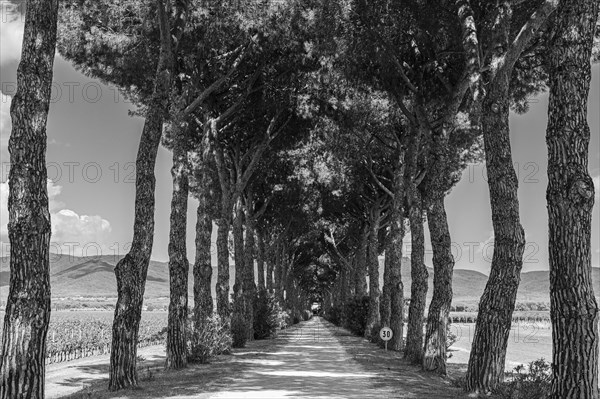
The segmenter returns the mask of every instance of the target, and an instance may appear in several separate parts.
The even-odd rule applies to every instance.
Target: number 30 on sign
[[[390,341],[393,336],[393,332],[391,328],[387,327],[383,327],[380,331],[380,338],[384,341]]]

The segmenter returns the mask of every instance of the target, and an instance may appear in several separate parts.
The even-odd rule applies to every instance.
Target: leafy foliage
[[[325,318],[335,325],[341,325],[342,319],[342,308],[338,306],[334,306],[325,314]]]
[[[344,307],[344,327],[351,331],[353,333],[359,336],[363,336],[366,328],[368,312],[369,310],[369,296],[364,296],[362,297],[354,297],[347,301]]]
[[[503,383],[494,391],[495,397],[502,399],[544,399],[549,397],[551,386],[551,365],[542,358],[537,360],[530,362],[527,368],[522,364],[514,368],[512,372],[506,374],[507,381]]]
[[[254,326],[254,335],[255,339],[265,339],[276,335],[277,331],[285,325],[286,314],[281,307],[274,294],[269,292],[266,290],[259,290],[257,294],[255,305]]]
[[[248,328],[247,321],[245,317],[245,312],[239,307],[243,307],[243,300],[239,295],[233,302],[233,311],[231,320],[231,324],[232,344],[233,348],[241,348],[245,347],[247,340],[248,336]]]
[[[200,321],[198,330],[193,328],[193,318],[188,321],[188,335],[189,339],[188,348],[188,362],[207,363],[211,357],[221,354],[229,352],[232,346],[233,340],[228,328],[217,315],[215,314]]]

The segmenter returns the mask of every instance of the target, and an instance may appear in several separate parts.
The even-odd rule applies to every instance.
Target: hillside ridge
[[[106,255],[93,257],[57,256],[51,257],[51,285],[53,298],[107,298],[116,297],[116,282],[114,274],[114,267],[122,256]],[[455,269],[453,276],[453,304],[470,303],[477,303],[482,294],[488,279],[486,275],[476,270],[464,269]],[[521,272],[521,282],[519,288],[517,300],[521,302],[549,302],[549,276],[547,271]],[[146,288],[146,298],[161,298],[168,302],[169,292],[168,284],[169,280],[168,262],[161,262],[152,260],[149,266]],[[410,259],[402,258],[402,279],[404,286],[405,297],[409,298],[411,284]],[[9,283],[9,259],[3,256],[0,260],[0,290],[4,291]],[[594,286],[599,290],[595,293],[600,295],[600,268],[594,267],[592,271]],[[427,267],[429,275],[428,299],[430,299],[433,291],[433,271],[432,267]],[[189,277],[190,298],[193,292],[193,276],[190,268]],[[383,260],[380,260],[380,284],[383,284]],[[233,284],[235,271],[233,265],[230,268],[230,284]],[[216,282],[216,267],[213,267],[212,285],[213,289]]]

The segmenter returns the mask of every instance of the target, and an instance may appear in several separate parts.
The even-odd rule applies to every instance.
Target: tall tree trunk
[[[354,291],[356,297],[361,298],[367,294],[367,285],[366,278],[368,267],[368,257],[369,223],[364,223],[362,228],[355,265],[354,276],[354,282],[355,286]]]
[[[486,161],[494,234],[494,249],[490,275],[481,299],[467,373],[467,390],[487,394],[503,380],[506,350],[520,277],[525,242],[525,238],[519,215],[519,204],[517,195],[518,183],[512,160],[509,131],[509,73],[503,72],[497,76],[482,105],[482,116]]]
[[[405,186],[404,182],[405,166],[405,154],[403,151],[398,158],[394,177],[393,186],[392,213],[390,225],[390,235],[388,243],[389,247],[386,250],[386,258],[390,254],[390,273],[389,277],[391,281],[390,288],[390,327],[393,331],[393,335],[390,344],[392,350],[398,351],[402,349],[403,343],[404,317],[404,288],[401,274],[402,260],[403,254],[402,249],[403,239],[405,234],[404,221],[404,208]]]
[[[519,216],[518,183],[512,160],[509,129],[510,97],[510,84],[513,68],[518,59],[555,8],[557,0],[547,0],[542,2],[520,31],[516,38],[512,39],[512,4],[508,0],[497,3],[491,38],[489,63],[483,76],[489,90],[481,104],[481,117],[487,169],[495,243],[489,279],[479,304],[479,310],[466,377],[466,389],[478,393],[489,393],[503,380],[506,349],[520,276],[525,239]]]
[[[551,397],[557,399],[598,398],[598,363],[599,337],[598,326],[599,314],[591,279],[591,224],[594,201],[594,184],[588,172],[588,161],[590,130],[587,120],[587,103],[591,78],[590,59],[599,5],[598,0],[575,0],[567,2],[563,0],[559,4],[550,56],[550,82],[549,115],[547,133],[548,161],[548,183],[547,193],[549,225],[550,292],[553,347],[553,373]]]
[[[428,289],[428,272],[424,262],[425,240],[423,226],[423,213],[420,193],[413,183],[411,186],[411,202],[409,214],[410,219],[411,239],[411,298],[409,308],[406,344],[404,353],[404,357],[415,364],[421,364],[423,359],[423,329],[424,315],[426,304],[426,297]]]
[[[236,320],[244,323],[246,332],[248,329],[248,313],[247,294],[245,291],[244,282],[246,279],[247,270],[245,265],[243,228],[244,220],[242,203],[242,199],[241,195],[237,195],[234,205],[234,217],[232,229],[233,236],[234,250],[235,280],[233,288],[233,297],[232,320]]]
[[[10,163],[8,208],[9,212],[8,230],[10,243],[10,282],[2,338],[2,353],[0,359],[0,398],[44,398],[46,339],[50,315],[50,289],[49,246],[51,230],[47,190],[47,171],[45,162],[46,142],[46,127],[50,101],[57,30],[58,1],[27,1],[21,58],[17,72],[17,91],[11,104],[12,130],[9,140]]]
[[[389,253],[391,258],[390,263],[390,277],[391,281],[390,304],[390,327],[393,331],[393,335],[389,345],[392,350],[401,351],[403,343],[404,317],[404,288],[401,276],[402,254],[402,243],[404,235],[404,227],[401,208],[391,223],[390,230],[390,244]]]
[[[390,254],[392,250],[392,234],[391,230],[388,234],[386,245],[384,263],[384,270],[383,283],[380,300],[380,310],[381,326],[389,327],[391,316],[391,287],[392,283],[391,279],[392,257]]]
[[[277,298],[283,307],[282,277],[283,277],[283,243],[278,243],[275,249],[274,282],[274,290],[276,298]]]
[[[243,290],[243,281],[245,276],[244,241],[243,230],[244,222],[242,202],[241,196],[237,196],[234,207],[234,216],[232,232],[233,232],[234,253],[235,275],[235,280],[233,290],[235,299]]]
[[[341,265],[343,272],[343,279],[341,287],[341,297],[344,304],[353,296],[352,288],[354,287],[354,278],[353,276],[354,272],[354,268],[351,268],[351,264],[342,263]]]
[[[354,255],[349,261],[343,262],[344,266],[348,269],[348,282],[346,290],[348,298],[356,297],[356,290],[355,292],[356,287],[355,283],[356,277],[356,269],[357,259]]]
[[[172,82],[173,54],[172,41],[169,19],[162,0],[158,0],[158,15],[161,40],[160,51],[152,96],[149,103],[136,158],[136,190],[134,220],[134,233],[130,251],[118,262],[115,268],[118,296],[113,321],[111,354],[109,376],[109,389],[113,391],[132,386],[137,386],[137,344],[146,278],[154,239],[155,179],[154,173],[156,158],[161,136],[164,117],[169,107],[169,94]],[[179,2],[174,38],[177,44],[182,34],[187,15],[187,2]]]
[[[356,280],[357,256],[351,258],[350,263],[346,264],[348,275],[348,283],[346,288],[347,292],[348,298],[355,297],[357,296],[355,289],[356,289],[355,280]]]
[[[339,287],[340,274],[337,274],[336,277],[335,281],[332,286],[331,289],[331,304],[332,308],[337,308],[339,311],[340,307],[339,295],[339,291],[338,287]],[[339,314],[338,317],[340,316]]]
[[[261,231],[257,230],[256,229],[257,247],[257,272],[258,276],[257,278],[258,290],[265,290],[265,248],[264,239]]]
[[[273,281],[273,276],[275,265],[275,258],[277,250],[277,246],[271,246],[267,252],[266,255],[267,268],[266,269],[266,289],[273,294],[274,290]]]
[[[208,213],[209,202],[208,193],[205,183],[206,179],[203,176],[203,181],[201,185],[201,191],[198,197],[199,202],[197,210],[196,235],[195,243],[196,249],[195,263],[193,268],[194,284],[194,322],[196,328],[200,328],[202,320],[212,315],[213,311],[213,303],[211,291],[212,265],[211,264],[211,247],[212,221]]]
[[[189,190],[189,183],[188,176],[189,172],[188,157],[184,134],[176,129],[177,135],[174,139],[173,158],[173,165],[171,171],[173,183],[173,190],[171,206],[169,243],[168,247],[169,257],[170,296],[168,319],[166,351],[166,369],[180,369],[187,367],[187,340],[186,327],[188,311],[188,281],[189,263],[187,257],[186,239],[187,225],[187,210]]]
[[[229,219],[229,205],[222,204],[221,216],[217,223],[217,264],[218,266],[217,273],[216,294],[217,312],[223,322],[227,322],[230,317],[229,284],[229,253],[228,242],[230,222]]]
[[[296,281],[290,277],[288,286],[289,286],[288,292],[289,294],[288,299],[289,307],[294,318],[298,318],[298,320],[301,320],[301,316],[299,306],[299,299]]]
[[[380,323],[379,304],[380,295],[379,282],[378,239],[378,234],[380,225],[381,207],[378,200],[371,211],[371,215],[368,251],[369,281],[369,309],[365,331],[365,337],[370,338],[373,328]]]
[[[446,342],[448,318],[452,299],[452,278],[454,263],[454,258],[451,252],[451,242],[444,203],[444,195],[440,194],[431,199],[431,204],[428,211],[428,222],[433,253],[434,279],[434,289],[428,315],[424,347],[423,362],[423,368],[428,371],[434,371],[446,375]]]
[[[336,282],[336,297],[340,312],[339,317],[340,324],[343,326],[346,326],[347,319],[346,310],[346,305],[348,302],[348,285],[352,284],[354,279],[352,277],[353,273],[342,266]]]
[[[282,246],[281,268],[280,289],[281,298],[282,302],[281,302],[285,309],[285,301],[287,297],[286,289],[288,284],[288,266],[289,262],[287,249],[288,249],[286,241]]]
[[[243,289],[245,297],[246,307],[246,320],[247,324],[248,340],[254,340],[254,306],[256,295],[256,288],[254,272],[254,255],[255,249],[254,224],[251,216],[247,213],[246,222],[246,231],[244,257],[245,257],[245,271],[243,283]]]

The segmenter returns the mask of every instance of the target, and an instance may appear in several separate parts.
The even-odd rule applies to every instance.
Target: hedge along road
[[[276,339],[249,342],[246,348],[235,350],[232,356],[219,356],[210,364],[202,365],[192,364],[185,370],[156,372],[149,377],[141,370],[141,389],[132,391],[106,392],[106,381],[97,382],[73,398],[85,398],[91,391],[94,398],[232,398],[375,398],[379,399],[396,398],[462,398],[467,396],[462,391],[451,386],[449,381],[433,374],[422,372],[418,366],[410,365],[401,358],[402,354],[384,350],[362,338],[357,337],[319,317],[316,317],[283,331]],[[159,364],[162,359],[153,358],[154,364]],[[103,372],[103,379],[108,376]]]

